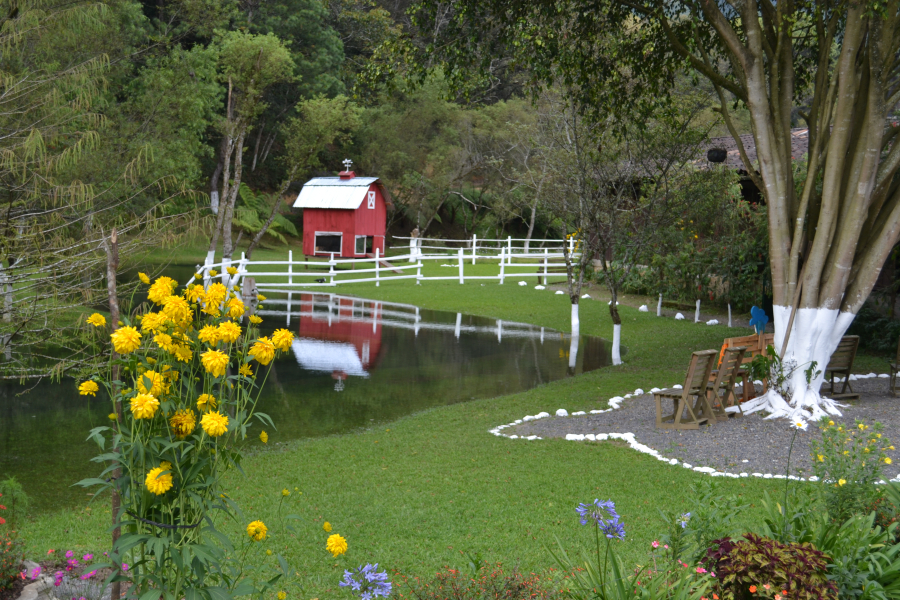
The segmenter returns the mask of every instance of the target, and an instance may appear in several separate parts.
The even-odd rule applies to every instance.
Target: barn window
[[[315,237],[315,250],[316,252],[341,254],[342,238],[342,233],[324,233],[316,232]]]
[[[373,248],[374,236],[356,236],[355,241],[355,254],[359,255],[371,253],[373,252]]]
[[[367,197],[368,195],[368,209],[375,209],[376,197],[375,191],[369,191]]]

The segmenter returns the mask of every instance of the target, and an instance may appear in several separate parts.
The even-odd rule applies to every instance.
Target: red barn
[[[390,199],[389,194],[380,180],[374,177],[356,177],[353,171],[345,170],[336,177],[325,177],[313,178],[303,186],[293,207],[304,209],[303,220],[303,253],[307,256],[334,256],[347,258],[373,256],[376,248],[383,257],[385,248],[386,214]]]

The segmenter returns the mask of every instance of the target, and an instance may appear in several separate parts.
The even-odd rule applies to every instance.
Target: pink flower
[[[699,565],[696,569],[696,572],[700,574],[706,573],[708,571]]]
[[[123,563],[122,566],[122,570],[127,572],[129,570],[129,566],[127,563]]]
[[[85,561],[89,561],[93,559],[93,554],[86,554],[83,556],[83,560]]]
[[[65,555],[66,558],[71,558],[74,556],[74,552],[70,550],[71,551],[67,551]]]
[[[32,580],[36,579],[40,574],[41,573],[41,569],[40,567],[36,567],[32,572],[31,577]]]
[[[653,541],[652,544],[651,544],[654,549],[659,547],[659,542],[657,541]]]
[[[669,548],[667,544],[666,545],[665,543],[664,548],[667,549]]]

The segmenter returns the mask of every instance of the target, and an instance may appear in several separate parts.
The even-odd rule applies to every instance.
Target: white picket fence
[[[502,285],[508,277],[535,277],[564,276],[552,270],[564,265],[564,255],[561,244],[566,240],[551,240],[560,243],[558,249],[545,245],[541,250],[525,252],[523,247],[514,247],[510,237],[505,244],[498,247],[480,246],[477,260],[498,260],[498,271],[496,275],[466,275],[464,265],[473,256],[463,248],[449,249],[443,246],[440,253],[423,253],[421,249],[435,249],[430,246],[416,247],[413,253],[389,256],[390,263],[376,250],[374,258],[331,258],[327,260],[294,260],[293,251],[289,251],[287,261],[266,261],[248,260],[242,252],[241,259],[197,266],[197,270],[202,274],[205,286],[218,277],[228,288],[237,285],[243,277],[253,277],[259,290],[288,291],[300,288],[333,287],[341,284],[374,282],[377,288],[381,282],[415,279],[418,284],[423,281],[458,280],[460,284],[474,280],[496,280]],[[426,276],[421,273],[424,261],[444,261],[442,266],[457,268],[457,274],[450,276]],[[227,272],[229,266],[237,270],[233,276]],[[573,260],[578,260],[578,253],[573,251]],[[494,251],[493,255],[487,254],[488,248]],[[209,275],[215,269],[216,276]],[[448,259],[456,264],[447,264]],[[411,264],[400,264],[409,260]]]
[[[410,237],[394,236],[393,240],[402,240],[409,245],[411,255],[416,256],[424,250],[443,250],[463,248],[467,259],[471,258],[471,264],[475,265],[478,258],[493,259],[505,247],[507,256],[531,254],[534,248],[545,250],[562,254],[564,246],[568,245],[569,253],[575,253],[578,243],[575,238],[559,239],[536,239],[514,238],[510,236],[506,238],[478,238],[474,233],[471,239],[414,238]]]

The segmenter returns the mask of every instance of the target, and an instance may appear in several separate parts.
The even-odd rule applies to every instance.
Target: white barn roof
[[[317,372],[331,373],[337,371],[345,372],[349,375],[366,378],[370,375],[365,369],[354,345],[349,343],[329,342],[306,338],[293,340],[292,350],[299,366],[305,369]]]
[[[377,177],[355,177],[348,179],[342,179],[338,177],[318,177],[305,183],[293,205],[294,208],[323,208],[356,210],[366,197],[366,193],[370,185],[378,181]]]

